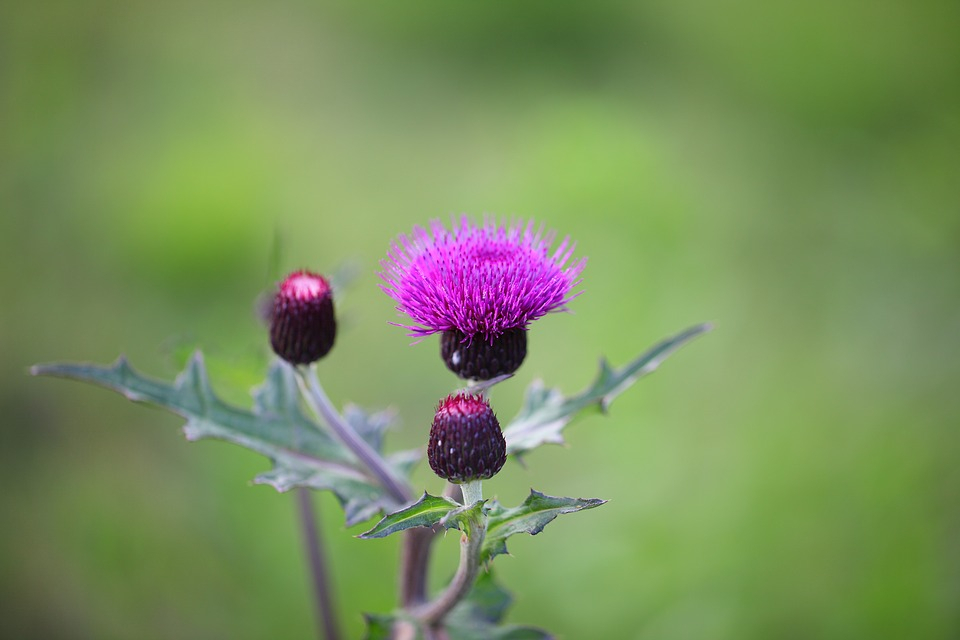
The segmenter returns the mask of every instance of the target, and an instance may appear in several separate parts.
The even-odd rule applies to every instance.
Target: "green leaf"
[[[232,442],[268,457],[273,463],[273,469],[254,478],[256,483],[271,485],[280,491],[302,486],[333,492],[344,507],[348,526],[395,509],[398,505],[357,463],[352,453],[305,416],[299,405],[299,392],[290,366],[279,361],[272,366],[263,385],[255,390],[253,410],[241,409],[224,403],[212,390],[200,351],[196,352],[172,384],[146,377],[135,371],[123,357],[110,367],[87,364],[59,364],[39,365],[32,368],[32,374],[69,378],[99,385],[117,391],[132,401],[157,405],[188,419],[183,431],[189,441],[211,438]],[[411,467],[410,453],[402,453],[388,459],[399,473],[407,473]]]
[[[461,507],[458,503],[449,498],[433,496],[425,492],[416,503],[385,516],[370,530],[361,534],[357,537],[364,539],[382,538],[398,532],[417,527],[431,527],[441,523],[447,515]]]
[[[496,501],[492,502],[488,508],[488,516],[487,531],[481,558],[485,562],[491,560],[498,555],[507,553],[506,539],[515,534],[524,533],[535,535],[541,532],[545,526],[558,516],[596,507],[607,501],[599,499],[585,499],[548,496],[532,489],[529,495],[522,504],[514,508],[505,508]]]
[[[520,412],[503,431],[507,444],[507,454],[522,455],[545,443],[563,444],[562,431],[578,414],[591,407],[598,407],[605,413],[613,400],[640,378],[656,370],[663,361],[686,343],[711,329],[710,325],[701,323],[659,343],[620,369],[612,369],[605,359],[601,359],[599,373],[592,385],[577,395],[565,398],[556,388],[545,388],[542,381],[534,381],[528,389]]]

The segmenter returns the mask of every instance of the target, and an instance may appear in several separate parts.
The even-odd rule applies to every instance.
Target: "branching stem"
[[[437,625],[470,591],[479,572],[481,552],[485,535],[485,522],[472,527],[469,533],[465,533],[461,536],[460,563],[457,571],[453,579],[444,592],[431,602],[414,611],[415,615],[428,627]]]
[[[463,499],[462,505],[466,506],[470,506],[474,504],[478,501],[482,500],[482,480],[480,479],[471,481],[461,484]]]
[[[315,364],[310,366],[309,373],[302,367],[296,367],[298,383],[305,398],[313,410],[350,451],[356,455],[362,465],[367,468],[390,495],[400,506],[412,501],[411,490],[403,481],[399,480],[381,456],[365,441],[357,433],[343,418],[326,395],[317,377]]]

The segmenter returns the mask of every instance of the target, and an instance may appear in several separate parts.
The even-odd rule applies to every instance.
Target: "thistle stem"
[[[411,491],[405,483],[397,478],[382,457],[365,441],[357,433],[342,417],[327,396],[318,379],[315,365],[311,365],[308,372],[297,366],[297,380],[303,394],[311,408],[372,474],[396,502],[401,505],[411,502]]]
[[[460,562],[457,572],[445,591],[434,600],[413,613],[428,626],[438,625],[443,619],[471,590],[479,571],[481,552],[485,535],[485,521],[468,532],[463,534],[460,541]]]
[[[335,610],[333,606],[329,578],[329,568],[326,561],[320,529],[317,525],[317,518],[310,491],[300,487],[297,491],[297,500],[302,529],[303,542],[308,557],[315,599],[314,603],[318,626],[322,631],[322,637],[328,640],[340,640],[339,627]]]
[[[461,484],[463,499],[462,505],[466,506],[470,506],[474,504],[478,501],[482,500],[482,482],[481,478],[476,480],[470,481]]]

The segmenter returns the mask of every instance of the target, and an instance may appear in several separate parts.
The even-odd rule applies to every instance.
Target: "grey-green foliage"
[[[277,360],[271,367],[262,386],[255,390],[252,409],[242,409],[223,402],[213,391],[205,369],[202,355],[198,350],[172,383],[155,380],[136,372],[123,357],[110,367],[72,362],[34,366],[33,374],[70,378],[96,384],[117,391],[132,401],[156,404],[188,419],[183,431],[189,440],[215,438],[238,444],[270,458],[273,468],[257,476],[253,482],[270,485],[282,492],[300,486],[333,491],[343,506],[348,527],[383,513],[392,513],[404,505],[397,504],[359,463],[353,453],[303,412],[294,372],[289,365]],[[504,431],[509,453],[520,456],[545,443],[562,443],[562,431],[577,415],[594,406],[604,411],[613,399],[642,376],[653,371],[663,360],[687,342],[710,328],[702,324],[661,342],[624,367],[614,370],[602,359],[600,373],[592,385],[577,395],[565,397],[558,390],[545,388],[539,381],[529,387],[522,410]],[[370,413],[350,404],[343,410],[344,419],[379,453],[383,453],[383,435],[394,417],[391,412]],[[386,461],[401,478],[407,479],[420,454],[415,450],[386,455]]]
[[[262,454],[273,462],[272,469],[257,476],[253,482],[271,485],[281,491],[302,487],[332,491],[343,506],[348,527],[384,512],[391,512],[399,506],[359,464],[352,453],[302,412],[293,371],[287,364],[277,360],[271,367],[263,385],[255,391],[253,407],[249,410],[228,405],[217,396],[211,387],[201,354],[197,352],[172,384],[155,380],[136,372],[123,357],[110,367],[86,364],[61,364],[39,365],[31,369],[34,374],[70,378],[97,384],[119,392],[132,401],[152,403],[188,419],[183,431],[189,440],[212,438],[234,443]],[[369,414],[357,407],[349,407],[345,413],[348,420],[373,447],[382,446],[382,435],[389,423],[387,414]],[[407,478],[418,457],[417,452],[403,452],[387,457],[387,461],[401,477]]]
[[[528,389],[520,412],[507,426],[504,430],[508,454],[521,456],[541,445],[550,443],[563,444],[562,432],[575,417],[593,407],[605,412],[614,399],[640,378],[656,370],[663,361],[686,343],[711,329],[710,324],[699,324],[660,342],[620,369],[612,369],[606,359],[601,359],[599,373],[592,385],[578,394],[566,398],[558,389],[545,387],[541,381],[534,381]]]
[[[38,365],[31,373],[82,380],[114,390],[133,401],[156,404],[187,419],[184,432],[189,440],[213,438],[235,443],[264,455],[272,461],[272,468],[254,478],[256,483],[268,484],[282,492],[298,486],[333,491],[344,508],[347,526],[384,514],[381,520],[360,538],[379,538],[416,527],[456,528],[471,536],[479,526],[485,528],[480,558],[487,570],[494,557],[507,552],[506,539],[520,533],[535,535],[558,516],[600,506],[604,500],[554,497],[533,490],[518,507],[506,508],[494,500],[462,505],[448,498],[425,494],[411,505],[397,504],[348,448],[305,413],[293,368],[279,360],[272,365],[263,384],[254,391],[252,409],[242,409],[223,402],[212,390],[200,351],[196,353],[172,383],[154,380],[135,371],[123,357],[111,366],[71,363]],[[509,453],[520,456],[543,444],[563,442],[562,432],[576,416],[595,406],[604,412],[615,397],[685,344],[709,329],[708,325],[698,325],[660,343],[620,369],[613,369],[603,359],[596,380],[583,392],[569,397],[536,381],[529,387],[522,410],[504,431]],[[551,637],[540,629],[500,625],[511,598],[484,572],[467,598],[451,611],[444,623],[451,636],[468,640],[540,640]],[[378,453],[383,454],[383,437],[393,418],[392,412],[369,413],[351,404],[342,411],[345,421]],[[416,619],[401,611],[387,616],[368,616],[368,639],[388,638],[399,626],[406,625],[418,632]],[[384,456],[388,464],[406,483],[420,454],[416,451]]]
[[[489,561],[498,555],[507,553],[506,540],[515,534],[524,533],[535,535],[541,532],[545,526],[558,516],[596,507],[604,504],[606,500],[559,497],[548,496],[533,489],[521,505],[511,508],[502,507],[496,500],[489,504],[487,531],[482,553],[482,560]]]

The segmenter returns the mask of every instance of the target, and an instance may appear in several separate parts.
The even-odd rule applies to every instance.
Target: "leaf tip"
[[[380,538],[385,537],[380,528],[381,520],[370,529],[361,533],[355,535],[354,537],[358,539],[368,540]]]

